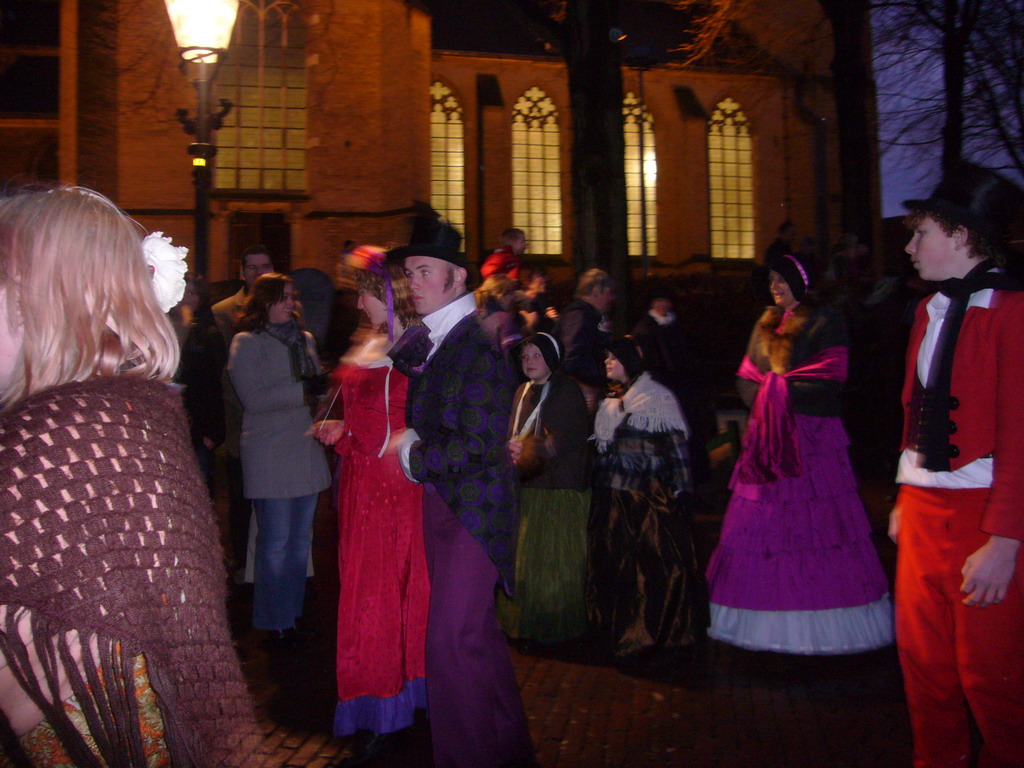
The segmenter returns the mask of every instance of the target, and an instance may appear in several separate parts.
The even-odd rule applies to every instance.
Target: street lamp
[[[197,274],[205,275],[208,261],[208,239],[209,193],[211,178],[209,163],[216,154],[216,148],[211,141],[211,131],[220,129],[224,117],[232,107],[229,101],[221,98],[219,111],[210,114],[210,88],[219,68],[220,56],[228,48],[238,10],[239,0],[164,0],[183,62],[182,67],[195,86],[198,100],[195,118],[188,118],[188,110],[178,109],[177,116],[187,134],[196,136],[196,141],[189,146],[188,152],[193,158],[193,179],[195,187],[194,238],[194,269]]]

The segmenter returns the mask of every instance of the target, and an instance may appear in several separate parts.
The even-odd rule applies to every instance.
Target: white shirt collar
[[[423,317],[422,321],[429,331],[428,335],[433,345],[428,356],[428,360],[432,357],[448,334],[459,322],[467,316],[476,312],[476,298],[472,292],[467,292],[441,308]]]
[[[927,308],[930,320],[944,319],[946,311],[951,303],[951,299],[941,293],[936,293],[928,303]],[[971,295],[968,304],[968,308],[972,307],[989,308],[994,295],[994,290],[989,288],[977,291]]]

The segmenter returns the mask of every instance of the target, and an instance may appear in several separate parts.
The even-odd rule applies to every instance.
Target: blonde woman
[[[358,765],[394,746],[392,735],[412,725],[416,708],[426,708],[425,647],[429,586],[423,539],[422,486],[406,479],[393,446],[404,431],[409,379],[394,367],[388,352],[404,338],[426,330],[415,314],[402,264],[389,260],[381,250],[363,244],[352,250],[347,261],[359,293],[358,305],[374,331],[337,369],[345,420],[324,422],[316,426],[317,438],[335,449],[341,460],[338,506],[340,588],[337,633],[337,703],[334,720],[334,735],[344,737],[360,731],[352,757],[341,766]]]
[[[185,255],[158,234],[142,239],[136,225],[108,200],[86,189],[23,192],[0,200],[0,452],[0,658],[0,750],[17,766],[241,765],[259,736],[228,632],[223,569],[209,499],[198,470],[179,393],[169,383],[178,364],[178,343],[164,312],[181,299]]]
[[[475,293],[481,326],[485,331],[492,338],[502,351],[507,352],[522,339],[522,334],[516,321],[516,317],[511,310],[515,298],[516,282],[504,274],[499,274],[487,278]]]

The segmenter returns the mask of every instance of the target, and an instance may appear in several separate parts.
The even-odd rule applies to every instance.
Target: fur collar
[[[813,308],[801,304],[787,317],[780,329],[779,324],[784,312],[779,307],[769,307],[758,321],[759,352],[767,355],[767,361],[772,371],[779,374],[785,373],[790,370],[793,349],[796,341],[806,330],[807,325],[814,313]]]

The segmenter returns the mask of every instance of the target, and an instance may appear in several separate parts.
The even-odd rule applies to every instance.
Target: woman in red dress
[[[361,765],[390,747],[393,734],[412,725],[415,708],[426,708],[424,653],[429,587],[423,547],[421,487],[405,478],[392,447],[404,427],[408,379],[393,367],[387,351],[416,320],[401,265],[388,262],[384,252],[362,245],[350,253],[361,308],[375,332],[343,360],[338,375],[345,419],[341,421],[324,421],[316,426],[321,442],[334,446],[341,463],[338,506],[340,595],[338,619],[337,664],[338,701],[333,730],[336,737],[361,732],[353,755],[340,765]]]

